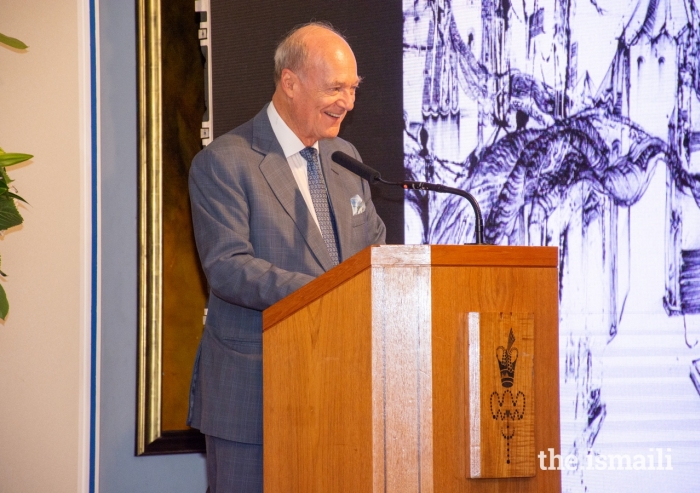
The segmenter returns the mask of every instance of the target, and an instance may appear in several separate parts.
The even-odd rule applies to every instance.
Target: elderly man
[[[368,245],[385,242],[385,228],[372,203],[368,183],[332,162],[330,155],[338,150],[360,158],[354,146],[337,137],[343,117],[352,110],[359,81],[354,54],[343,37],[326,24],[312,23],[293,30],[279,45],[275,54],[275,91],[271,102],[251,120],[214,141],[194,158],[190,173],[190,192],[195,233],[200,259],[210,287],[206,325],[194,367],[191,390],[189,424],[206,434],[208,480],[211,493],[262,492],[262,311]]]

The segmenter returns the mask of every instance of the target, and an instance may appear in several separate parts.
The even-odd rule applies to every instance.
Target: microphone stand
[[[481,211],[475,198],[468,192],[458,189],[438,184],[434,184],[423,182],[412,181],[392,182],[382,179],[379,172],[356,159],[340,151],[335,151],[331,157],[335,162],[349,171],[365,179],[371,184],[378,182],[388,185],[395,186],[399,186],[407,190],[431,191],[445,193],[449,193],[457,195],[467,199],[472,206],[475,216],[475,244],[480,245],[484,245],[483,234],[483,219]]]
[[[392,182],[385,180],[380,176],[376,176],[375,180],[386,185],[399,186],[407,190],[430,191],[454,194],[462,197],[468,200],[472,207],[475,215],[475,244],[480,245],[485,244],[483,238],[483,220],[480,208],[476,200],[473,195],[466,191],[438,184],[434,184],[423,182],[412,181]]]

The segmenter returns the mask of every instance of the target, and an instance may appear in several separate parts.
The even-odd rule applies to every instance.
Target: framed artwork
[[[207,287],[197,256],[191,221],[187,181],[191,160],[201,148],[200,129],[205,108],[204,95],[204,64],[199,47],[196,16],[191,0],[164,2],[157,0],[138,0],[139,174],[139,321],[136,455],[196,452],[204,452],[203,435],[186,425],[190,377],[202,329]]]

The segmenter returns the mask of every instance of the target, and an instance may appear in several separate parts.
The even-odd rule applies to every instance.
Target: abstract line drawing
[[[568,419],[577,423],[578,431],[562,448],[582,458],[593,449],[608,414],[601,358],[617,336],[630,290],[630,261],[635,247],[630,234],[631,209],[644,198],[655,179],[665,179],[665,196],[658,208],[665,211],[665,258],[653,260],[662,263],[665,275],[661,305],[667,317],[692,317],[700,314],[700,13],[696,0],[404,0],[404,162],[406,179],[439,183],[469,191],[478,199],[484,215],[486,243],[501,245],[546,245],[560,248],[561,386],[573,386]],[[468,244],[474,236],[474,218],[458,197],[412,193],[405,196],[406,238],[408,243]],[[697,364],[688,381],[687,365],[698,360],[697,348],[688,344],[685,377],[691,392],[697,385]],[[581,491],[587,489],[583,472],[576,479]]]

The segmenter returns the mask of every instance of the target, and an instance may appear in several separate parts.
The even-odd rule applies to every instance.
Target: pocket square
[[[365,212],[365,204],[361,197],[359,195],[355,195],[350,199],[351,205],[352,206],[353,216],[360,214],[364,212]]]

